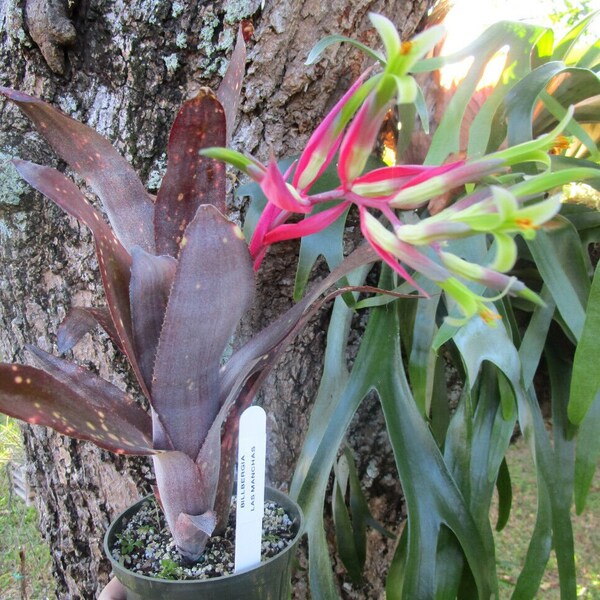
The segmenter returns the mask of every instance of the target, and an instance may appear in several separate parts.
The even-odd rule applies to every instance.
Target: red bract
[[[345,184],[341,184],[328,192],[312,195],[304,191],[290,189],[274,162],[270,163],[266,174],[260,178],[261,188],[267,199],[267,204],[259,219],[250,244],[250,248],[256,271],[260,266],[269,245],[282,241],[299,238],[319,232],[332,224],[353,204],[379,210],[385,213],[389,210],[389,203],[400,191],[417,185],[465,165],[464,160],[440,166],[406,165],[379,168],[366,173]],[[292,224],[285,222],[294,214],[304,215],[303,219]],[[328,200],[334,204],[323,210],[315,210]],[[301,165],[299,161],[296,173]],[[294,175],[294,181],[298,178]]]
[[[263,244],[267,246],[282,241],[307,236],[322,230],[329,226],[334,222],[346,211],[350,204],[349,202],[341,202],[333,207],[309,216],[294,224],[284,224],[274,227],[263,236]]]
[[[395,90],[395,82],[390,78],[384,76],[373,91],[369,95],[349,126],[341,143],[338,167],[338,172],[343,188],[348,189],[357,177],[362,174],[368,159],[371,155],[378,135],[387,113],[392,104]]]
[[[440,166],[406,165],[379,168],[363,173],[367,159],[371,154],[380,128],[393,99],[396,88],[395,78],[376,76],[366,81],[369,71],[365,71],[336,104],[311,136],[295,167],[291,183],[287,183],[288,173],[282,175],[273,159],[267,167],[235,151],[218,148],[210,148],[203,152],[207,156],[224,160],[243,170],[260,185],[267,202],[256,226],[250,245],[255,269],[259,268],[269,245],[282,241],[298,238],[316,233],[331,225],[353,204],[380,210],[385,213],[399,192],[427,181],[464,165],[464,160]],[[340,185],[326,192],[311,195],[310,189],[332,162],[339,148],[337,169]],[[301,221],[291,224],[286,222],[295,214],[305,216]],[[319,210],[324,202],[333,203],[327,209]],[[425,204],[429,199],[419,201],[419,205]]]
[[[260,183],[261,188],[270,202],[282,210],[292,213],[308,214],[312,208],[309,202],[291,187],[287,183],[279,170],[275,161],[271,160]]]
[[[295,188],[303,192],[310,187],[329,165],[336,153],[342,140],[345,127],[354,112],[350,103],[355,104],[362,99],[361,87],[370,70],[366,70],[336,104],[313,133],[299,159],[292,183]]]

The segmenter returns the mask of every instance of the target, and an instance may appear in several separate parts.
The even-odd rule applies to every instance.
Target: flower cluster
[[[340,218],[352,204],[358,208],[362,233],[383,261],[422,292],[409,271],[418,272],[434,282],[457,303],[464,318],[454,320],[457,324],[477,313],[489,324],[499,317],[487,306],[495,299],[477,295],[461,279],[477,282],[504,294],[520,296],[534,302],[541,302],[538,296],[517,279],[506,274],[514,265],[517,255],[513,234],[531,238],[539,227],[555,216],[561,205],[557,194],[537,203],[534,196],[576,178],[589,176],[581,169],[551,174],[549,153],[571,116],[570,112],[554,131],[530,142],[472,160],[461,160],[437,166],[417,165],[387,166],[364,172],[387,113],[396,104],[417,104],[422,100],[419,87],[409,71],[441,38],[443,31],[438,27],[428,29],[409,42],[402,42],[393,24],[383,16],[371,14],[371,20],[383,40],[386,58],[377,55],[382,67],[381,72],[372,75],[372,68],[362,74],[315,130],[298,160],[283,174],[273,159],[266,165],[231,149],[213,148],[203,151],[206,155],[223,160],[243,171],[259,184],[268,202],[259,219],[250,244],[250,252],[258,269],[270,244],[316,233]],[[473,264],[444,250],[444,241],[479,233],[491,234],[495,241],[495,260],[488,266]],[[468,184],[480,184],[465,197],[436,215],[427,217],[416,223],[408,223],[401,211],[412,211],[453,190],[459,190]],[[335,159],[339,185],[333,189],[311,194],[311,188]],[[508,172],[511,165],[538,162],[543,168],[540,173],[523,182]],[[287,223],[292,215],[303,215],[299,222]],[[481,184],[493,176],[496,185]]]

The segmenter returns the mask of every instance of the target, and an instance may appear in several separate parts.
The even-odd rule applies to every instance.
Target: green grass
[[[536,495],[535,473],[529,452],[524,442],[521,438],[509,450],[507,457],[513,488],[513,505],[509,522],[504,530],[495,534],[500,595],[502,600],[510,598],[525,558],[528,543],[535,523]],[[577,517],[573,511],[573,519],[578,587],[578,598],[589,600],[600,600],[600,475],[597,471],[584,513]],[[545,600],[560,599],[557,562],[552,552],[537,598]]]
[[[0,415],[0,599],[5,600],[43,600],[54,596],[54,583],[52,576],[50,553],[39,532],[37,511],[33,506],[27,507],[23,501],[12,493],[12,483],[9,473],[10,465],[21,460],[22,452],[20,432],[17,423]]]

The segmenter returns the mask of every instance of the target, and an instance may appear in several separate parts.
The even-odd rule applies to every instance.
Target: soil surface
[[[131,571],[147,576],[173,580],[206,579],[232,574],[234,570],[235,530],[235,498],[233,502],[228,525],[223,535],[211,537],[203,554],[197,563],[193,564],[186,563],[178,553],[162,512],[153,497],[146,501],[138,512],[131,518],[118,536],[112,551],[113,557]],[[297,526],[290,518],[283,508],[273,501],[265,501],[264,510],[261,558],[262,562],[282,552],[292,541],[297,534]]]

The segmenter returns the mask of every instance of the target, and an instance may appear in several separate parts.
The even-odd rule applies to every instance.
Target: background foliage
[[[583,511],[600,450],[597,434],[600,416],[600,383],[593,343],[599,328],[600,277],[591,247],[599,240],[600,215],[594,206],[586,206],[585,196],[598,199],[593,187],[575,191],[575,204],[565,204],[553,227],[538,232],[536,239],[521,243],[515,273],[542,296],[546,306],[534,308],[506,296],[494,302],[503,319],[495,329],[476,318],[459,328],[442,320],[454,309],[421,279],[415,279],[433,298],[373,299],[356,304],[346,298],[336,300],[329,327],[325,369],[309,430],[291,490],[307,514],[311,589],[316,599],[337,597],[322,514],[332,469],[335,473],[333,513],[339,553],[353,581],[360,581],[365,549],[365,527],[373,524],[353,472],[351,456],[343,447],[345,434],[360,403],[374,392],[381,402],[408,513],[387,578],[387,598],[490,598],[499,594],[494,528],[501,531],[510,520],[513,490],[506,454],[515,435],[523,435],[536,476],[535,525],[527,541],[527,551],[512,590],[512,598],[535,598],[553,550],[556,559],[561,599],[578,596],[571,510],[573,498],[578,512]],[[468,73],[448,99],[437,128],[431,136],[425,164],[440,164],[451,154],[465,152],[470,158],[547,133],[573,104],[576,112],[566,131],[577,140],[553,160],[554,169],[598,162],[599,42],[590,43],[582,50],[577,44],[596,15],[589,15],[577,23],[564,38],[556,40],[550,29],[510,22],[498,22],[460,53],[423,60],[413,70],[426,73],[470,56],[474,58]],[[298,294],[320,251],[332,269],[342,254],[343,231],[340,227],[304,238],[299,258]],[[490,242],[482,236],[450,243],[452,252],[484,265]],[[371,306],[354,364],[348,364],[346,353],[354,310]],[[496,85],[482,94],[477,87],[488,60],[508,46],[504,71]],[[446,376],[449,370],[459,375],[463,392],[457,406],[449,409]],[[406,293],[410,289],[384,267],[379,274],[378,286]],[[350,279],[357,286],[369,275],[365,268]],[[399,163],[408,137],[404,130],[397,148]],[[496,496],[495,523],[489,516]],[[400,113],[404,128],[411,119]]]

